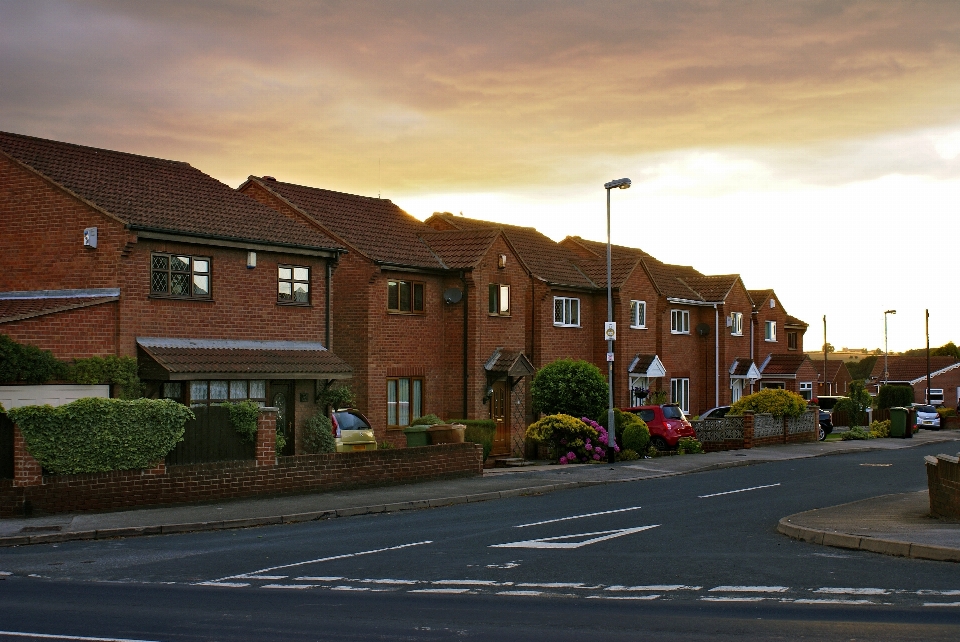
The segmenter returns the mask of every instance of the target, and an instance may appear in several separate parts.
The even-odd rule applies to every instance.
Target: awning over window
[[[498,347],[484,365],[485,370],[491,375],[496,375],[514,377],[521,377],[535,374],[536,371],[529,359],[520,351],[506,350]]]
[[[318,342],[278,341],[250,341],[207,339],[182,339],[141,337],[137,339],[140,375],[143,380],[253,379],[343,379],[352,377],[352,368]]]
[[[747,359],[735,359],[729,370],[730,375],[732,379],[741,379],[758,380],[762,377],[760,371],[753,360]]]
[[[660,378],[665,376],[666,372],[665,368],[662,362],[656,354],[650,355],[637,354],[628,367],[628,373],[653,378]]]

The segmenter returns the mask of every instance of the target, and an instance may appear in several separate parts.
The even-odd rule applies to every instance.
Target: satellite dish
[[[701,323],[696,326],[696,331],[700,337],[705,337],[710,333],[710,328],[708,324],[704,323]]]
[[[449,304],[453,304],[457,303],[461,301],[463,294],[459,288],[453,287],[446,290],[443,294],[443,298],[445,302]]]

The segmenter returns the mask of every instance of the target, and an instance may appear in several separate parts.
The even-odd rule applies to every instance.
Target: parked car
[[[822,409],[819,412],[818,441],[824,441],[826,438],[833,430],[832,418],[831,413]]]
[[[719,419],[725,417],[730,410],[731,406],[719,406],[706,411],[699,416],[700,420],[709,419]]]
[[[660,405],[637,406],[623,409],[623,411],[637,414],[646,424],[650,432],[652,445],[659,450],[665,450],[675,448],[682,437],[696,438],[695,432],[679,406],[675,404],[664,404]]]
[[[333,432],[336,438],[336,452],[346,452],[370,450],[377,450],[377,445],[374,433],[370,423],[360,411],[355,409],[342,409],[331,412],[331,420],[333,427]]]
[[[830,412],[840,400],[848,398],[844,396],[820,396],[815,398],[811,401],[816,404],[823,410]]]
[[[941,426],[940,416],[937,412],[935,407],[931,405],[914,403],[912,406],[914,410],[914,415],[915,421],[914,428],[914,432],[920,428],[935,430],[939,430]]]

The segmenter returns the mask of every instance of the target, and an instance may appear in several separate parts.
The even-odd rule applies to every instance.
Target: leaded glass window
[[[211,292],[210,282],[211,260],[206,257],[195,257],[187,255],[154,253],[151,257],[151,294],[169,296],[181,298],[210,298]]]

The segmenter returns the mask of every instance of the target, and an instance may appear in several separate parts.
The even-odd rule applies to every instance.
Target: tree
[[[821,346],[821,352],[825,350],[828,353],[832,353],[836,351],[835,347],[830,343],[828,342]]]
[[[576,417],[598,417],[607,403],[608,387],[606,380],[599,368],[587,361],[568,359],[559,359],[543,367],[536,375],[531,385],[531,394],[535,410],[549,415],[564,414]]]
[[[869,378],[871,373],[878,358],[875,354],[862,359],[858,362],[847,362],[846,366],[853,380],[865,380]]]
[[[914,390],[912,386],[904,385],[889,384],[881,386],[876,399],[878,409],[885,409],[893,407],[907,407],[914,402]]]
[[[948,356],[960,359],[960,349],[952,341],[945,344],[945,345],[935,349],[930,352],[931,356]]]
[[[866,424],[866,410],[872,406],[872,398],[866,390],[862,381],[854,380],[849,384],[847,396],[837,402],[834,408],[835,411],[846,412],[850,420],[851,426],[861,426]]]

